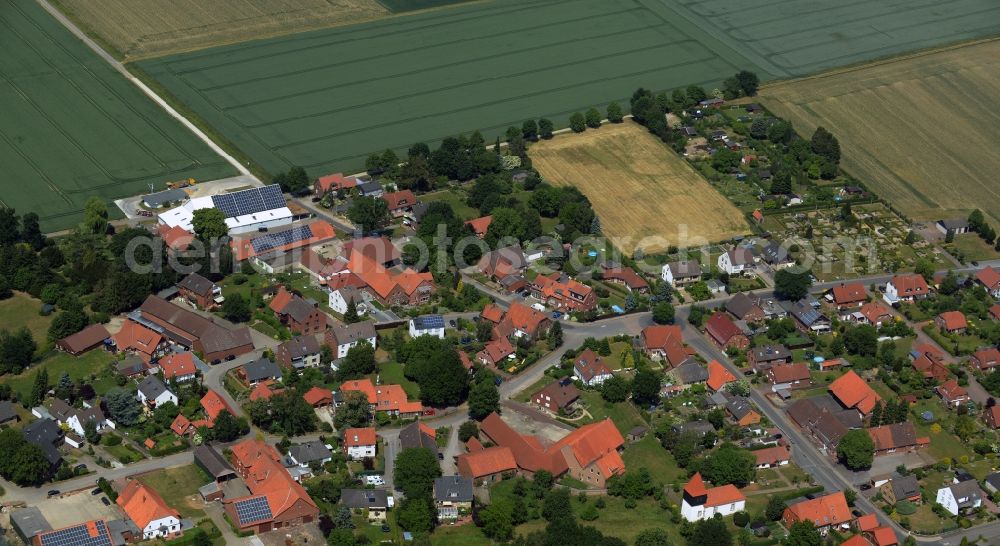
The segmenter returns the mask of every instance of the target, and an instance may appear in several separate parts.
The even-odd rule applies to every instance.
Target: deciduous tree
[[[873,462],[874,450],[874,444],[870,436],[866,430],[860,429],[855,429],[850,431],[842,437],[837,447],[837,452],[839,460],[850,470],[864,470],[870,468]]]

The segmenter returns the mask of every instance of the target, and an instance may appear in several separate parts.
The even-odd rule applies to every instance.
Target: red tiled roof
[[[842,546],[872,546],[870,542],[867,539],[860,535],[853,535],[839,545]]]
[[[959,385],[957,379],[951,379],[938,386],[938,390],[941,395],[948,400],[951,401],[957,400],[968,395],[967,390]]]
[[[1000,272],[999,272],[991,266],[980,270],[976,273],[975,278],[989,290],[992,291],[1000,289]]]
[[[993,320],[1000,320],[1000,304],[996,304],[996,305],[991,306],[989,310],[990,315],[995,319]]]
[[[415,195],[410,189],[400,191],[387,193],[382,196],[382,199],[386,201],[389,211],[393,211],[399,209],[413,206],[417,200]]]
[[[832,289],[834,302],[840,305],[846,305],[864,301],[867,297],[867,292],[865,286],[860,283],[852,283],[850,284],[843,284]]]
[[[406,414],[411,413],[418,413],[423,411],[423,407],[419,401],[413,402],[408,401],[407,395],[405,391],[400,385],[389,384],[375,386],[376,394],[376,411],[380,411],[397,412]]]
[[[163,339],[161,335],[154,331],[131,320],[126,320],[123,324],[121,330],[113,336],[116,347],[121,351],[128,350],[136,351],[143,359],[147,363]]]
[[[734,485],[730,484],[724,485],[719,487],[707,488],[699,472],[696,472],[684,487],[684,491],[690,496],[695,497],[706,496],[705,506],[711,507],[729,504],[745,500],[745,496]]]
[[[778,364],[771,367],[767,374],[771,378],[773,383],[785,383],[797,381],[808,381],[810,378],[810,372],[807,364],[803,362],[788,364]]]
[[[938,317],[943,323],[945,329],[949,331],[967,328],[968,324],[966,318],[962,312],[958,311],[947,311],[938,315]]]
[[[641,333],[645,347],[649,350],[654,349],[662,350],[671,365],[677,366],[692,353],[683,345],[681,330],[679,326],[675,325],[656,325],[644,328]]]
[[[342,172],[326,175],[318,178],[317,182],[323,193],[331,191],[335,191],[341,189],[349,189],[355,187],[357,184],[357,179],[353,177],[345,177]]]
[[[752,452],[756,458],[757,463],[758,465],[767,464],[777,464],[783,461],[788,461],[790,456],[788,448],[784,446],[776,446],[757,450]]]
[[[893,546],[898,544],[897,538],[894,532],[889,527],[878,527],[872,531],[876,546]]]
[[[564,302],[571,302],[574,306],[583,302],[574,297],[570,296],[569,292],[579,295],[582,299],[586,299],[592,292],[592,288],[558,272],[554,272],[547,276],[538,274],[532,283],[535,289],[541,293],[544,299],[553,299]]]
[[[477,437],[470,437],[466,444],[466,448],[468,452],[480,451],[484,449],[484,447]]]
[[[325,400],[332,400],[332,393],[330,389],[314,386],[302,396],[307,403],[314,406],[321,403]]]
[[[360,380],[353,380],[345,381],[341,386],[341,390],[345,392],[355,391],[364,393],[370,404],[376,404],[377,402],[376,390],[374,385],[370,379],[364,379]]]
[[[975,364],[981,369],[988,369],[1000,366],[1000,350],[995,347],[988,347],[990,348],[981,349],[973,353],[972,357],[979,363]]]
[[[892,424],[867,429],[874,444],[876,451],[881,451],[897,449],[909,447],[917,444],[916,430],[913,424],[909,422]]]
[[[515,349],[506,337],[500,337],[497,339],[492,340],[486,344],[483,350],[479,353],[481,357],[485,357],[489,361],[495,364],[515,353]]]
[[[857,527],[861,532],[865,532],[870,531],[878,527],[878,521],[877,516],[873,513],[868,513],[870,514],[865,514],[858,518],[856,522]]]
[[[520,303],[511,303],[503,321],[509,323],[512,327],[525,332],[533,336],[537,333],[542,323],[547,320],[546,315]]]
[[[376,429],[369,427],[364,428],[348,428],[343,433],[343,445],[346,447],[371,446],[377,444],[376,433]]]
[[[723,388],[728,382],[736,381],[736,377],[720,363],[714,359],[708,366],[709,377],[707,383],[707,384],[713,391],[717,391]]]
[[[164,380],[168,381],[173,378],[178,376],[193,375],[196,371],[192,352],[185,352],[183,353],[175,353],[159,360],[158,364],[163,373]]]
[[[314,510],[310,517],[317,517],[316,504],[309,496],[301,485],[295,481],[280,463],[281,456],[274,448],[259,440],[246,440],[231,447],[234,461],[252,495],[233,499],[226,499],[225,503],[232,503],[252,497],[266,497],[273,519],[279,519],[284,512],[292,508],[301,500]]]
[[[620,280],[631,289],[638,290],[650,288],[648,282],[640,276],[630,267],[622,267],[618,268],[607,268],[602,272],[605,279]]]
[[[871,302],[863,305],[859,310],[859,311],[870,323],[875,324],[881,319],[887,317],[891,319],[892,315],[890,310],[885,306],[877,302]]]
[[[925,279],[920,274],[905,274],[894,276],[890,281],[896,289],[899,296],[903,297],[925,295],[929,293],[929,288]]]
[[[862,379],[852,369],[830,384],[829,389],[834,396],[846,407],[858,409],[864,416],[871,412],[877,402],[881,399],[875,391]]]
[[[497,446],[486,449],[480,449],[460,455],[455,459],[460,473],[467,478],[474,479],[499,473],[517,470],[518,466],[511,448],[503,446]],[[470,443],[476,438],[471,438]]]
[[[235,413],[218,393],[212,389],[208,389],[207,393],[203,397],[200,402],[207,416],[210,423],[214,423],[219,414],[224,410],[228,411],[235,416]]]
[[[129,481],[117,498],[116,502],[136,525],[140,530],[144,530],[151,522],[172,516],[180,520],[180,514],[175,510],[167,506],[162,497],[153,489],[133,479]]]
[[[169,227],[164,224],[160,224],[157,229],[158,233],[163,240],[167,247],[175,251],[182,251],[187,249],[195,238],[194,234],[178,226]]]
[[[471,228],[476,235],[481,237],[485,235],[492,221],[492,215],[485,216],[464,222]]]
[[[464,368],[470,370],[473,368],[474,364],[465,351],[458,351],[459,357],[461,361]]]
[[[482,311],[480,316],[484,319],[494,323],[498,323],[504,318],[504,309],[493,303],[486,305]]]
[[[272,389],[274,382],[271,380],[267,380],[256,384],[250,393],[249,398],[251,401],[264,400],[269,400],[276,394],[277,394],[284,389]]]
[[[721,312],[715,312],[707,322],[705,328],[706,332],[720,345],[726,345],[733,338],[743,333],[736,324],[725,314]]]
[[[589,383],[594,377],[612,374],[612,370],[607,365],[600,356],[599,357],[592,349],[587,349],[577,357],[574,362],[574,368],[584,381]]]
[[[170,427],[173,432],[178,435],[181,436],[185,435],[191,426],[191,423],[183,414],[179,413],[175,418]]]
[[[788,507],[785,512],[784,518],[792,522],[801,521],[811,521],[816,527],[824,527],[832,525],[838,525],[849,522],[852,518],[844,493],[839,491],[815,499],[803,501]]]

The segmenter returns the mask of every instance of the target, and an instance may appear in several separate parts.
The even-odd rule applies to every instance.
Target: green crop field
[[[423,9],[441,7],[458,3],[467,2],[473,0],[376,0],[393,13],[401,13]]]
[[[446,136],[479,129],[489,138],[528,118],[546,117],[563,126],[572,112],[627,98],[637,86],[668,89],[701,83],[710,89],[739,69],[754,70],[765,80],[796,75],[997,31],[1000,5],[993,0],[952,0],[944,3],[906,0],[825,5],[808,0],[732,2],[728,0],[508,0],[478,2],[409,16],[246,43],[140,62],[138,66],[270,173],[300,165],[314,175],[361,168],[368,153],[389,148],[401,150],[418,140],[433,145]],[[429,0],[415,0],[409,4],[428,4]]]
[[[0,205],[14,208],[21,213],[32,211],[39,214],[43,229],[50,231],[68,228],[80,220],[82,207],[89,196],[96,195],[109,200],[148,191],[148,184],[185,178],[212,179],[235,174],[235,170],[88,49],[33,1],[0,0],[0,139],[0,163],[5,171],[0,181]]]
[[[526,118],[548,117],[563,125],[574,110],[625,99],[639,86],[668,88],[697,83],[713,86],[726,76],[752,64],[728,47],[677,20],[663,4],[653,0],[507,0],[473,3],[430,12],[138,62],[138,66],[271,173],[299,164],[315,175],[331,171],[359,169],[370,152],[387,148],[403,149],[418,140],[434,144],[445,136],[480,129],[490,138]]]

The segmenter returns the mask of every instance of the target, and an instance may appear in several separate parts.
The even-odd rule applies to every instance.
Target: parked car
[[[96,488],[91,491],[91,495],[95,496],[100,494],[102,493],[102,489],[100,488]]]
[[[102,496],[101,501],[105,506],[110,506],[111,503],[107,497],[103,497]]]
[[[456,321],[454,320],[450,320],[449,322],[449,326],[453,327],[452,328],[456,327]]]
[[[436,411],[436,410],[432,408],[428,408],[423,410],[423,415],[427,416],[431,416],[435,415]]]
[[[88,469],[87,465],[85,464],[79,464],[74,467],[74,472],[79,474],[80,473],[85,473]]]
[[[552,314],[552,318],[556,320],[558,320],[562,317],[562,313],[558,311],[554,311]]]
[[[56,489],[52,489],[54,490],[49,490],[47,493],[47,497],[49,497],[58,496],[60,493],[60,491]]]

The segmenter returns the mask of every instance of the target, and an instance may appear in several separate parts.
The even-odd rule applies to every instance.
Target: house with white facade
[[[587,349],[577,357],[574,363],[574,373],[586,386],[599,386],[606,380],[612,377],[613,373],[609,366],[591,349]]]
[[[719,269],[731,275],[739,275],[753,268],[755,262],[752,251],[748,248],[742,247],[736,247],[719,256],[717,263]]]
[[[443,316],[435,314],[433,315],[423,315],[409,320],[409,334],[411,338],[428,335],[443,339],[445,336],[445,321]]]
[[[681,261],[664,264],[661,269],[661,279],[674,287],[689,284],[700,280],[702,273],[701,267],[699,262],[695,260],[683,260]]]
[[[973,510],[982,505],[982,499],[983,493],[975,479],[971,479],[957,483],[954,483],[941,488],[937,491],[936,502],[942,505],[951,514],[956,516],[969,510]]]
[[[901,274],[893,277],[886,285],[883,298],[888,304],[892,305],[898,303],[912,302],[916,300],[925,298],[929,295],[930,289],[925,279],[920,274]]]
[[[342,315],[346,314],[349,303],[353,301],[355,305],[356,312],[360,316],[367,313],[367,305],[364,301],[361,291],[351,286],[344,286],[330,292],[328,299],[329,307],[334,311]]]
[[[115,425],[112,421],[106,418],[98,403],[92,406],[84,402],[82,410],[74,408],[61,399],[54,399],[48,409],[49,415],[60,425],[65,425],[80,437],[85,437],[84,425],[88,422],[93,422],[98,432],[108,429],[114,429]],[[33,408],[33,414],[38,415]]]
[[[116,501],[141,532],[143,540],[172,537],[181,534],[180,513],[168,506],[161,496],[152,488],[141,483],[137,480],[131,480],[122,491]]]
[[[324,341],[332,350],[335,359],[339,360],[346,357],[348,351],[360,343],[367,343],[377,349],[376,340],[376,333],[373,321],[366,321],[329,328],[324,335]]]
[[[707,488],[700,474],[696,472],[689,482],[684,487],[681,514],[684,519],[692,522],[710,519],[717,514],[727,516],[745,509],[746,501],[745,497],[734,485],[730,484],[718,487]]]
[[[342,443],[343,448],[349,459],[356,460],[375,457],[376,455],[377,436],[374,428],[369,427],[365,428],[350,428],[345,430],[343,434]]]
[[[178,397],[168,389],[164,383],[156,376],[152,375],[146,377],[139,383],[136,396],[138,400],[151,409],[155,408],[167,402],[173,402],[176,406],[178,403]]]

